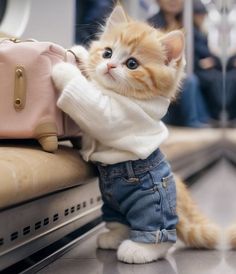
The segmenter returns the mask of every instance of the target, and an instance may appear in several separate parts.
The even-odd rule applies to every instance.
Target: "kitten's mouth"
[[[108,77],[114,81],[115,81],[115,79],[108,70],[105,74],[104,72],[104,75],[108,76]]]

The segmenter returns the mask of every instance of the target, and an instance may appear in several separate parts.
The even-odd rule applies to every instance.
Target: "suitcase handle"
[[[31,38],[25,40],[21,40],[17,38],[12,38],[8,39],[4,39],[7,40],[11,41],[15,43],[26,42],[39,42],[35,39]]]
[[[38,41],[32,38],[24,40],[21,40],[17,38],[13,37],[14,38],[4,38],[0,39],[0,43],[1,43],[5,41],[10,41],[15,43],[26,42],[38,42]]]

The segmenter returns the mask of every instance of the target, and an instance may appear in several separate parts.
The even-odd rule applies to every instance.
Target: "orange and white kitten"
[[[170,100],[175,97],[184,73],[184,37],[182,32],[177,30],[165,34],[142,22],[135,21],[127,17],[121,6],[117,6],[109,17],[99,40],[92,43],[88,51],[81,46],[77,46],[72,49],[75,53],[81,62],[80,69],[84,75],[101,89],[109,89],[122,95],[140,100],[149,100],[158,96],[164,97]],[[199,248],[215,248],[218,242],[219,236],[219,229],[200,213],[197,207],[192,200],[183,183],[178,179],[176,179],[177,193],[177,211],[179,218],[179,223],[177,226],[177,233],[180,239],[184,241],[188,246]],[[106,249],[117,249],[118,259],[125,262],[132,263],[143,263],[152,261],[165,255],[169,247],[164,245],[137,243],[125,240],[129,238],[129,227],[116,222],[107,224],[109,231],[102,234],[98,237],[98,247]],[[52,77],[57,88],[61,90],[66,86],[71,79],[78,76],[78,69],[69,64],[63,64],[62,66],[58,66],[54,69]],[[104,54],[110,56],[112,50],[112,58],[104,58]],[[131,69],[136,67],[138,64],[138,69]]]

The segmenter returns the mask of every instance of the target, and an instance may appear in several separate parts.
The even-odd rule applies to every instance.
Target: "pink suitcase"
[[[51,42],[39,42],[30,40],[22,42],[15,39],[5,39],[0,42],[0,139],[25,139],[32,138],[37,139],[45,151],[54,152],[58,146],[58,138],[66,138],[80,136],[81,134],[79,127],[66,115],[57,108],[56,103],[58,97],[58,93],[55,89],[51,77],[51,71],[53,66],[59,62],[66,61],[76,65],[76,58],[71,52]]]

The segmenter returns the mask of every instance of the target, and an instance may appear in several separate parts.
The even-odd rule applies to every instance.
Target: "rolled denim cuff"
[[[152,231],[154,232],[146,231],[141,231],[131,230],[130,236],[131,240],[136,241],[134,242],[151,243],[172,242],[175,243],[177,239],[176,230],[176,229],[169,230],[163,229],[164,230]]]

